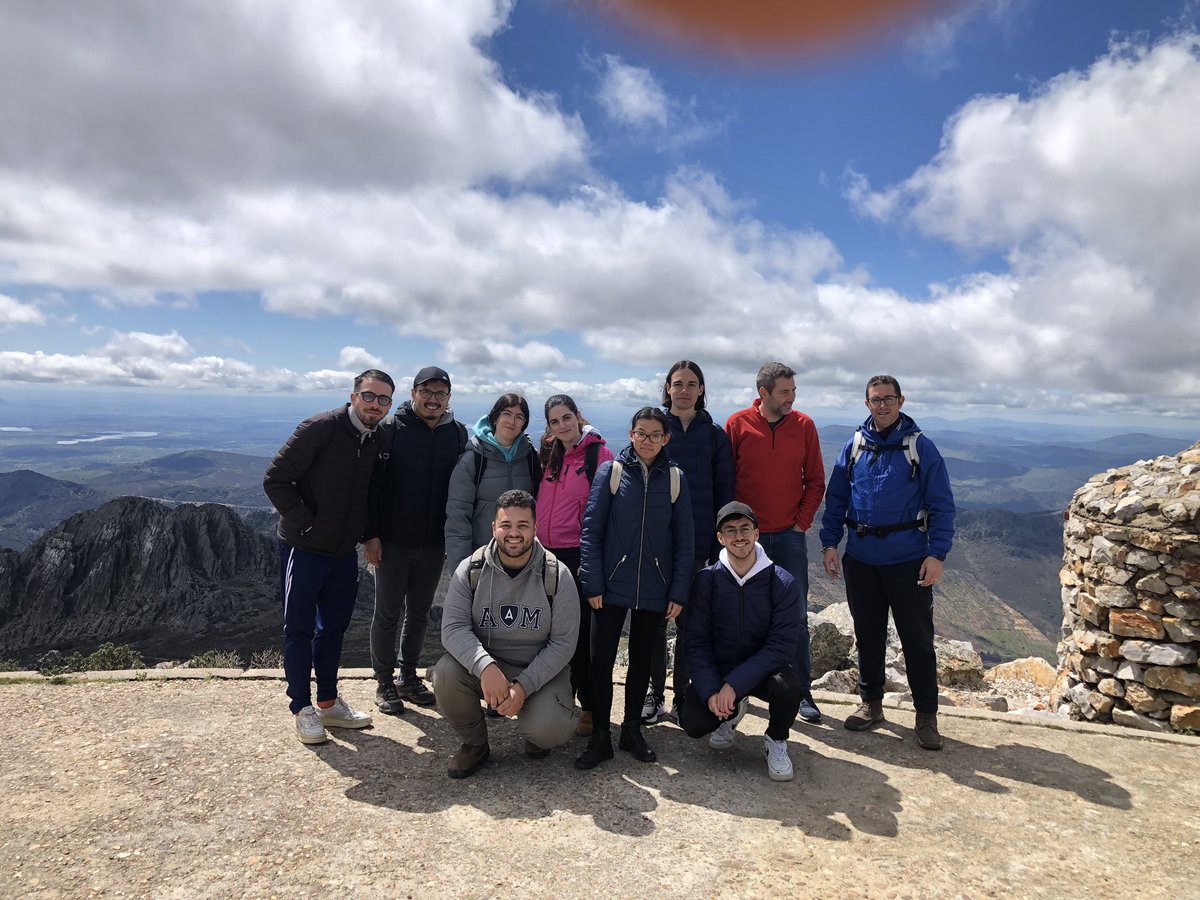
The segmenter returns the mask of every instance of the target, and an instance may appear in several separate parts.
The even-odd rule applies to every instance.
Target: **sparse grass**
[[[76,652],[66,656],[56,651],[49,653],[39,662],[38,671],[45,676],[56,676],[71,672],[128,670],[145,668],[144,660],[140,653],[127,645],[116,645],[106,642],[90,654],[86,655]]]
[[[240,669],[244,668],[241,655],[236,651],[227,651],[209,650],[193,658],[186,663],[186,667],[196,669],[202,668],[219,669]]]
[[[0,672],[7,672],[22,671],[23,668],[17,661],[6,658],[0,658]]]
[[[251,656],[249,669],[283,669],[283,655],[281,651],[274,649],[266,649],[253,652]]]

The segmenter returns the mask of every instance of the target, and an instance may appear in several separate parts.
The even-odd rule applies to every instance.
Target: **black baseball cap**
[[[444,381],[449,388],[451,385],[450,377],[446,371],[436,366],[426,366],[419,371],[414,379],[413,386],[414,388],[431,381]]]
[[[726,519],[742,517],[748,518],[754,525],[757,529],[758,525],[756,516],[750,506],[744,503],[737,501],[733,501],[723,506],[718,513],[716,525],[718,530]]]

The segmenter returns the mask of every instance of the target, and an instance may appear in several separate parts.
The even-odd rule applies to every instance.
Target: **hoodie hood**
[[[719,561],[727,570],[739,587],[743,586],[758,573],[773,566],[773,562],[768,556],[760,543],[755,542],[756,557],[754,565],[744,577],[739,576],[730,564],[727,550],[723,547],[718,557]]]
[[[485,414],[476,423],[474,427],[474,439],[483,450],[489,448],[499,457],[510,463],[524,455],[523,451],[527,452],[526,448],[532,448],[527,435],[523,430],[518,436],[511,446],[506,448],[499,444],[495,436],[493,427]]]

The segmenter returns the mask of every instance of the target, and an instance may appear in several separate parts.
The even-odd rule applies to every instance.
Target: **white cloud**
[[[116,333],[102,349],[99,353],[115,360],[144,359],[152,360],[158,358],[171,359],[183,359],[194,351],[188,342],[176,330],[166,334],[155,334],[140,332]]]
[[[667,95],[649,70],[624,63],[618,56],[606,55],[597,94],[599,101],[609,118],[626,125],[639,126],[649,124],[666,127],[669,115],[669,101]]]
[[[370,354],[365,348],[354,346],[346,346],[341,349],[338,360],[338,365],[344,370],[352,370],[359,372],[374,368],[378,369],[383,368],[383,361],[380,357]]]
[[[401,188],[420,183],[466,184],[493,178],[526,181],[584,162],[582,129],[577,121],[560,114],[549,96],[520,96],[505,86],[478,44],[502,25],[511,4],[502,0],[417,1],[385,5],[365,0],[258,0],[251,4],[180,0],[167,8],[144,1],[98,6],[84,14],[69,4],[18,4],[7,9],[0,37],[0,82],[22,88],[0,92],[0,169],[17,161],[51,188],[58,182],[86,183],[100,195],[203,206],[214,184],[341,189],[366,183]]]
[[[22,325],[44,325],[46,321],[44,315],[36,305],[23,303],[9,296],[0,293],[0,330],[5,330],[11,326]]]
[[[994,31],[998,30],[1006,37],[1011,36],[1014,24],[1031,5],[1031,0],[960,0],[944,15],[921,18],[908,34],[903,43],[903,48],[910,65],[930,76],[935,78],[957,67],[959,62],[958,54],[960,45],[973,26],[978,27],[982,21],[991,26],[984,40],[995,40]]]
[[[583,364],[579,361],[570,359],[558,348],[539,341],[530,341],[520,345],[506,342],[468,338],[456,338],[444,342],[444,355],[447,363],[462,365],[469,371],[487,372],[493,375],[516,375],[533,370],[581,368]]]

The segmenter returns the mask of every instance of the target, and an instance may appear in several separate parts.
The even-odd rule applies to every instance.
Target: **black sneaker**
[[[377,687],[375,698],[377,708],[386,715],[402,715],[405,711],[404,705],[391,678],[385,682],[381,682]]]
[[[640,725],[632,724],[622,724],[619,747],[630,754],[636,759],[642,762],[655,762],[657,758],[655,753],[645,740]]]
[[[585,770],[594,768],[602,762],[613,758],[614,754],[611,741],[610,730],[595,730],[589,740],[587,746],[575,759],[574,766],[578,769]]]
[[[436,705],[436,699],[434,694],[425,684],[419,676],[414,673],[397,680],[396,686],[399,694],[402,698],[422,707],[430,707]]]

